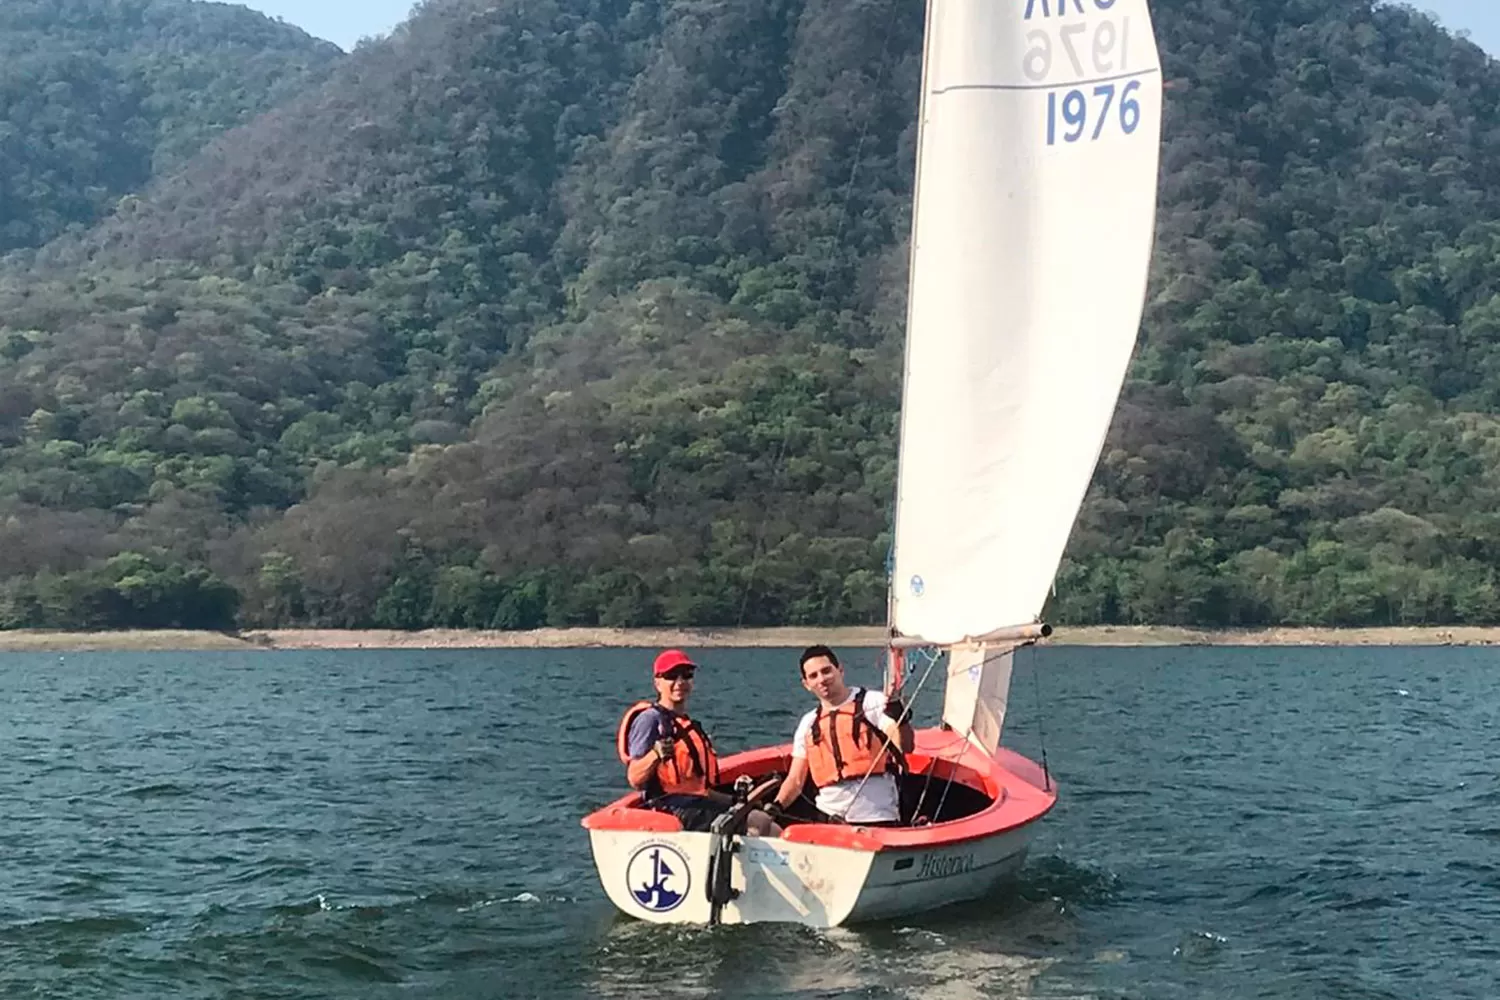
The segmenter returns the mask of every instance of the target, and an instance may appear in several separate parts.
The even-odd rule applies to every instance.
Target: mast
[[[917,133],[908,257],[906,327],[907,335],[904,339],[902,383],[905,387],[910,364],[913,299],[912,291],[917,260],[918,239],[917,224],[920,202],[922,167],[922,152],[926,123],[928,84],[931,62],[933,0],[926,0],[924,11],[923,46],[918,101]],[[893,532],[892,555],[887,574],[887,630],[889,640],[886,689],[893,694],[899,694],[904,684],[904,651],[897,643],[895,620],[895,524],[899,523],[901,451],[899,443],[904,439],[906,408],[904,401],[899,411],[898,432],[897,482],[893,506]]]

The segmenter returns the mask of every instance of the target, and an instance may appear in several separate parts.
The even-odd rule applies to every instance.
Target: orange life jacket
[[[825,787],[847,780],[861,780],[867,775],[898,773],[905,769],[904,757],[898,747],[878,728],[867,719],[864,713],[865,689],[855,688],[853,699],[834,709],[820,708],[811,727],[807,749],[807,759],[811,778],[818,787]]]
[[[719,780],[718,761],[710,739],[699,724],[686,716],[675,713],[654,702],[641,700],[631,706],[622,717],[617,733],[617,752],[622,763],[629,765],[629,731],[634,721],[642,712],[653,711],[657,714],[658,738],[669,735],[674,741],[673,757],[660,763],[650,785],[646,788],[647,799],[666,794],[703,794]]]

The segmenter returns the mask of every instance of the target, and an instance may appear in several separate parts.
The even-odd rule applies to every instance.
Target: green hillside
[[[72,227],[89,227],[114,210],[119,199],[178,167],[215,137],[321,80],[341,53],[336,47],[238,6],[182,0],[6,0],[0,7],[0,253],[40,245]]]
[[[336,65],[327,82],[228,136],[90,234],[57,242],[0,281],[0,581],[0,625],[299,623],[351,626],[871,622],[883,617],[922,10],[906,0],[428,0],[408,26]],[[1412,10],[1356,0],[1158,0],[1153,6],[1170,84],[1157,265],[1133,375],[1060,577],[1051,619],[1058,622],[1289,623],[1490,622],[1499,619],[1495,453],[1500,444],[1500,67]]]

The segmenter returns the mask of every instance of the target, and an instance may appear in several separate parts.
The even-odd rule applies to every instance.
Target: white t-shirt
[[[815,803],[818,809],[831,816],[840,816],[850,823],[893,821],[899,820],[899,802],[897,785],[893,774],[871,774],[866,780],[857,777],[819,789]],[[820,709],[814,709],[802,717],[795,731],[792,750],[793,759],[806,759],[811,729]],[[882,691],[866,690],[863,703],[864,716],[878,729],[883,729],[886,698]],[[839,706],[853,701],[856,689],[851,687],[849,697]]]

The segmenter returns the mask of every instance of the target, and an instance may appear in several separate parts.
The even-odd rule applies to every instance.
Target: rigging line
[[[929,758],[927,766],[924,770],[922,790],[918,796],[912,817],[913,825],[923,815],[922,810],[930,791],[931,785],[935,775],[937,757],[934,755]]]
[[[918,797],[912,818],[914,821],[921,816],[922,808],[927,799],[935,774],[937,755],[929,756],[928,765],[924,770],[924,778],[922,790]]]
[[[877,65],[875,84],[871,91],[875,96],[864,118],[852,158],[849,177],[838,200],[839,208],[831,251],[836,251],[840,244],[864,148],[875,113],[875,105],[886,74],[889,48],[903,0],[895,0],[890,6]],[[764,543],[764,528],[771,512],[768,505],[763,511],[755,536],[745,588],[736,625],[743,626]],[[789,443],[793,423],[789,418],[785,423],[782,439],[772,466],[772,494],[780,476],[783,458]],[[826,300],[829,281],[836,253],[830,252],[826,260],[814,315],[822,314]]]
[[[944,784],[943,791],[933,815],[933,822],[939,822],[947,798],[957,781],[951,776]],[[973,729],[972,723],[961,739],[966,746],[971,744]]]
[[[1037,724],[1039,739],[1041,762],[1044,774],[1044,791],[1050,792],[1052,788],[1046,752],[1043,710],[1043,702],[1040,685],[1040,671],[1034,664],[1032,669],[1037,703]]]
[[[925,781],[922,793],[918,798],[916,813],[912,819],[919,818],[922,805],[926,802],[935,773],[937,761],[955,746],[969,744],[972,733],[972,728],[960,736],[955,730],[955,735],[949,742],[938,748],[929,758],[928,768],[925,773]],[[938,804],[938,809],[929,820],[930,824],[939,822],[938,816],[946,799],[946,790]],[[945,779],[945,789],[950,788],[954,782],[953,778]]]
[[[941,657],[941,653],[927,653],[924,649],[923,653],[929,657],[927,667],[913,694],[906,704],[908,711],[912,710],[934,667]],[[881,758],[877,756],[869,764],[855,791],[853,798],[857,799],[873,773],[873,768]],[[884,736],[883,729],[880,734]]]

